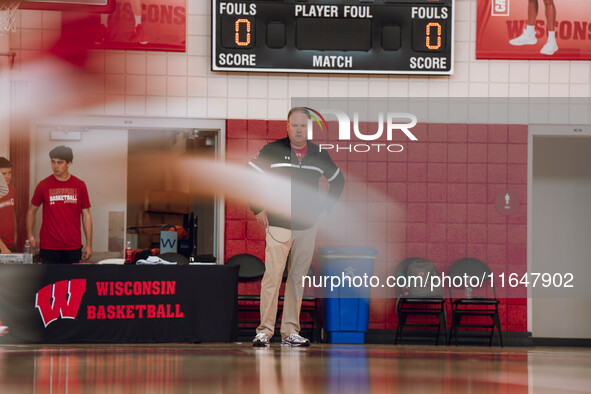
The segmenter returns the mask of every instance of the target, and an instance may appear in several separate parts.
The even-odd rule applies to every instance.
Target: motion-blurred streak
[[[12,98],[10,117],[15,120],[28,120],[32,118],[78,110],[96,105],[105,105],[105,91],[121,92],[134,87],[123,81],[124,86],[111,86],[104,74],[104,56],[93,56],[103,51],[91,50],[98,18],[94,15],[77,13],[63,12],[61,34],[54,44],[48,49],[40,51],[32,51],[18,50],[27,47],[26,42],[22,42],[17,50],[17,61],[14,70],[7,66],[3,67],[0,72],[11,79],[26,82],[27,91],[23,99]],[[21,39],[26,40],[24,34]]]
[[[289,179],[265,174],[264,176],[247,167],[205,159],[183,157],[178,159],[175,167],[180,171],[190,171],[192,181],[201,186],[197,188],[199,194],[222,194],[228,197],[241,199],[249,203],[267,207],[266,209],[278,215],[289,217],[291,210],[291,192],[300,186],[293,184]]]

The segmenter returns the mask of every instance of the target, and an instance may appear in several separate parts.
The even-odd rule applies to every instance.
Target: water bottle
[[[472,297],[472,288],[470,287],[466,287],[465,290],[465,298],[467,299],[471,299]]]
[[[24,259],[23,263],[26,264],[32,264],[33,260],[32,250],[29,239],[25,241],[24,252]]]
[[[131,241],[127,241],[126,247],[125,250],[125,262],[131,262],[132,258],[132,248]]]

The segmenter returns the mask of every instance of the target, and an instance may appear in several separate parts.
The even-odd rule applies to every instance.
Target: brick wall
[[[446,271],[453,261],[462,257],[474,257],[486,262],[495,273],[524,273],[526,269],[527,126],[514,125],[444,124],[420,124],[411,130],[420,141],[409,141],[402,133],[393,140],[380,142],[400,144],[405,150],[396,154],[384,150],[367,152],[330,151],[331,156],[345,175],[347,185],[339,203],[347,209],[336,213],[345,216],[353,209],[359,212],[363,222],[350,219],[339,227],[337,241],[333,235],[319,234],[318,244],[352,243],[375,247],[378,251],[373,272],[383,278],[392,274],[396,265],[406,257],[423,257],[433,262],[440,271]],[[227,120],[227,161],[246,164],[266,142],[286,136],[285,121],[243,120]],[[264,229],[260,228],[244,202],[229,199],[226,210],[226,258],[241,253],[251,253],[264,260]],[[527,331],[526,295],[498,288],[498,295],[503,298],[500,308],[503,331]],[[395,300],[391,293],[376,293],[370,303],[370,329],[394,329],[396,325]],[[516,193],[521,203],[519,210],[511,216],[503,216],[495,210],[494,201],[496,194],[505,189]],[[240,290],[258,293],[258,285],[250,283]],[[375,130],[376,124],[361,124],[360,129]]]

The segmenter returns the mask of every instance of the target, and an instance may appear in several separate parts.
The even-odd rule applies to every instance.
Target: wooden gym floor
[[[591,348],[524,348],[368,345],[344,345],[314,344],[309,348],[281,348],[277,343],[268,348],[252,348],[249,343],[228,344],[89,345],[0,345],[0,393],[274,393],[465,393],[564,393],[591,392]]]

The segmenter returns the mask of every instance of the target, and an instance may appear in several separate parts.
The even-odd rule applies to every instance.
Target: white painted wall
[[[82,180],[86,183],[89,194],[91,206],[90,210],[93,221],[93,253],[108,252],[108,220],[110,211],[126,212],[127,206],[127,130],[105,129],[91,129],[82,132],[81,141],[56,141],[50,140],[50,127],[39,127],[34,131],[31,149],[31,181],[30,185],[31,197],[36,186],[41,180],[52,174],[48,152],[55,147],[61,145],[69,146],[73,150],[74,158],[69,172]],[[38,234],[42,221],[41,209],[37,212],[36,225],[36,234]],[[82,240],[84,245],[84,234]]]
[[[589,207],[591,194],[591,137],[575,137],[541,136],[533,136],[533,156],[531,198],[532,203],[530,227],[532,236],[529,250],[531,255],[530,272],[549,273],[574,273],[573,292],[567,293],[552,286],[547,288],[538,285],[531,295],[531,329],[533,337],[560,338],[591,338],[591,292],[588,281],[591,277],[591,211]]]
[[[105,74],[105,87],[96,89],[97,96],[104,98],[98,106],[83,110],[88,115],[212,118],[283,119],[293,97],[563,97],[591,97],[591,67],[589,61],[527,61],[475,60],[476,20],[476,0],[456,0],[455,21],[455,73],[452,77],[400,76],[331,75],[244,73],[223,73],[210,71],[210,14],[211,2],[207,0],[187,0],[187,53],[128,51],[99,51],[95,53],[94,71]],[[62,14],[51,11],[20,11],[17,33],[11,33],[11,45],[19,54],[13,78],[19,78],[19,60],[50,46],[59,34]],[[568,123],[589,124],[589,114],[585,118]]]

